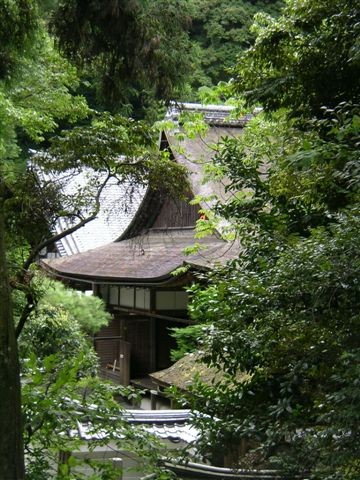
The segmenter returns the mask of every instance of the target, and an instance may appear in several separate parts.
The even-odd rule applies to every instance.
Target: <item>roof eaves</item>
[[[40,263],[41,267],[49,273],[53,277],[71,281],[74,282],[81,282],[89,284],[104,284],[135,285],[145,285],[150,286],[165,285],[174,279],[173,272],[177,269],[175,269],[168,273],[158,277],[141,278],[129,277],[122,277],[100,276],[85,274],[79,274],[61,271],[52,267],[45,261],[41,260]],[[180,265],[178,268],[184,265]]]

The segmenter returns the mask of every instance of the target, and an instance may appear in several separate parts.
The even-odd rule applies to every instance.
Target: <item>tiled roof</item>
[[[279,471],[259,469],[260,470],[219,467],[206,464],[202,464],[193,462],[174,463],[176,462],[163,461],[162,465],[176,474],[176,478],[184,479],[197,480],[203,479],[204,480],[300,480],[300,477],[294,476],[282,475]]]
[[[147,432],[157,436],[157,437],[171,441],[175,443],[182,441],[188,443],[194,442],[198,438],[199,432],[190,424],[191,414],[190,410],[129,410],[122,412],[120,418],[126,421],[130,424],[140,426]],[[93,432],[90,425],[78,421],[78,433],[80,437],[85,440],[104,439],[108,436],[106,432]],[[121,429],[119,429],[119,439],[123,436]]]
[[[235,107],[226,105],[209,105],[181,102],[173,102],[167,112],[166,118],[174,121],[178,120],[181,113],[184,112],[198,113],[202,114],[204,121],[209,125],[243,127],[248,120],[253,117],[250,114],[239,118],[234,115],[235,111]]]
[[[138,207],[143,194],[144,188],[140,189],[138,194],[134,196],[132,203],[124,205],[129,196],[127,185],[118,185],[113,178],[104,190],[100,199],[101,207],[99,213],[95,219],[69,236],[66,237],[59,242],[66,252],[66,256],[86,251],[107,244],[116,240],[121,232],[125,230],[133,217]],[[63,231],[67,226],[64,222],[58,225],[58,232]]]
[[[74,256],[61,258],[50,261],[46,260],[41,261],[44,268],[55,275],[88,281],[101,282],[107,281],[111,282],[122,281],[138,283],[164,280],[171,277],[171,273],[179,267],[187,264],[196,268],[208,268],[213,267],[215,263],[223,263],[236,255],[238,251],[237,246],[228,243],[214,236],[208,237],[199,241],[203,247],[197,254],[187,256],[183,253],[184,248],[193,246],[196,241],[194,237],[194,230],[190,228],[182,229],[155,229],[135,238],[112,243]]]
[[[123,416],[124,419],[133,424],[161,424],[184,423],[189,421],[191,414],[191,409],[173,409],[165,410],[167,409],[156,410],[134,409],[124,411]]]
[[[147,432],[154,434],[160,438],[169,440],[174,442],[183,441],[187,443],[195,441],[198,437],[198,432],[194,427],[190,425],[191,415],[191,411],[184,409],[182,410],[129,410],[125,412],[125,419],[131,424],[144,425]]]
[[[110,178],[100,197],[100,210],[96,218],[81,228],[57,242],[56,246],[60,256],[68,256],[82,252],[113,242],[126,228],[134,216],[145,193],[144,187],[135,187],[125,182],[121,184],[114,178]],[[61,186],[64,197],[76,194],[80,191],[95,183],[94,178],[98,182],[102,182],[102,174],[97,173],[89,168],[84,168],[80,171],[69,171],[61,173],[45,173],[38,170],[38,176],[45,182],[51,181]],[[66,218],[60,218],[55,225],[55,234],[60,233],[74,225],[70,220]],[[85,217],[89,212],[84,208],[82,212]]]

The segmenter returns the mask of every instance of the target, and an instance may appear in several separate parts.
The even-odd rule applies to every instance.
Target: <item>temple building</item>
[[[103,299],[112,315],[112,321],[95,336],[94,342],[104,374],[123,384],[128,384],[131,380],[146,377],[149,373],[165,369],[171,365],[170,351],[175,345],[169,329],[190,324],[187,311],[188,295],[186,288],[194,282],[198,272],[213,268],[216,263],[224,263],[238,254],[238,246],[223,240],[218,232],[199,240],[194,238],[196,224],[200,217],[199,209],[208,210],[216,199],[225,199],[225,185],[219,181],[203,183],[204,167],[210,163],[221,137],[239,137],[248,118],[231,119],[231,107],[182,104],[173,108],[168,117],[175,122],[175,130],[161,132],[160,148],[168,150],[172,159],[186,167],[189,173],[190,198],[200,198],[199,204],[194,205],[187,201],[171,198],[162,192],[148,188],[132,220],[118,239],[111,243],[73,255],[60,258],[43,260],[41,264],[48,274],[79,290],[91,290]],[[177,130],[181,130],[181,124],[176,124],[180,110],[201,113],[208,127],[204,134],[189,138],[177,135]],[[200,250],[191,255],[185,255],[184,250],[196,243],[202,244]]]

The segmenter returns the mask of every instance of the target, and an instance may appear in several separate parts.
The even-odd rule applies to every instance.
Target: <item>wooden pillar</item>
[[[156,360],[157,353],[156,334],[156,324],[157,320],[154,318],[150,318],[150,357],[151,355],[150,362],[150,367],[152,372],[156,371],[157,367]],[[156,289],[151,287],[150,292],[150,310],[152,313],[156,312]]]
[[[156,370],[156,355],[157,351],[156,336],[156,319],[154,318],[149,318],[150,326],[149,330],[150,338],[150,368],[151,372],[157,371]]]
[[[92,287],[93,295],[95,296],[99,296],[100,288],[100,286],[98,284],[92,283]]]
[[[157,400],[158,394],[156,390],[150,390],[151,406],[151,410],[156,410],[157,408]]]
[[[120,339],[119,344],[120,348],[119,355],[118,364],[120,371],[120,383],[125,386],[128,386],[130,382],[130,368],[131,348],[131,344]]]
[[[121,458],[112,458],[112,464],[115,469],[119,471],[119,476],[116,477],[116,480],[122,480],[123,477],[122,472],[123,467],[123,463]]]

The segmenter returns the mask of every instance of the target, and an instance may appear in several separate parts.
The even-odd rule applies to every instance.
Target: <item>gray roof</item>
[[[171,441],[175,443],[182,441],[188,443],[194,442],[198,438],[199,432],[190,424],[191,414],[190,410],[126,410],[121,414],[120,418],[126,421],[130,424],[140,426],[147,432],[157,436],[157,437]],[[108,432],[94,432],[89,424],[78,422],[78,433],[80,437],[85,440],[106,439]],[[119,439],[123,436],[121,429],[119,429]]]
[[[106,208],[109,202],[124,194],[123,186],[113,185],[107,192],[108,197],[101,199],[105,207],[99,218],[63,241],[62,245],[67,247],[67,254],[81,252],[72,258],[62,258],[43,263],[46,269],[57,276],[66,277],[98,282],[158,282],[169,278],[174,270],[183,265],[188,265],[198,268],[212,268],[216,262],[224,263],[238,254],[238,247],[223,241],[216,236],[206,237],[201,242],[206,248],[198,254],[186,257],[182,250],[195,244],[194,231],[188,228],[150,229],[166,197],[149,189],[145,194],[142,190],[133,205],[134,209],[125,216],[116,208]],[[196,111],[204,114],[209,127],[205,134],[194,138],[179,138],[176,134],[176,121],[180,105],[173,106],[167,117],[175,120],[175,130],[164,133],[174,159],[188,170],[191,189],[194,196],[201,196],[200,208],[210,209],[217,200],[226,200],[229,195],[226,191],[226,180],[211,180],[204,183],[204,167],[210,163],[215,153],[217,144],[225,137],[236,137],[240,135],[248,117],[235,120],[228,118],[234,107],[214,106],[205,106],[198,104],[181,104],[180,109],[190,111]]]
[[[132,424],[161,424],[184,423],[190,420],[191,413],[191,409],[173,409],[165,410],[167,409],[155,410],[134,409],[124,410],[123,418]]]
[[[176,477],[180,479],[199,480],[203,479],[206,480],[288,480],[293,479],[299,480],[301,479],[297,476],[282,475],[279,471],[274,470],[262,469],[257,470],[253,469],[228,468],[224,467],[219,467],[201,463],[189,462],[176,462],[163,461],[162,465],[176,474]]]
[[[200,113],[203,117],[206,123],[213,126],[228,126],[243,127],[250,118],[252,118],[252,115],[246,115],[239,118],[236,114],[236,107],[229,105],[224,105],[208,104],[210,105],[182,102],[172,102],[166,114],[166,118],[177,122],[182,112]]]
[[[158,229],[150,230],[145,234],[131,239],[113,243],[73,256],[50,260],[43,260],[42,264],[44,268],[54,275],[69,278],[92,282],[117,282],[136,283],[159,282],[172,278],[172,272],[183,265],[198,268],[211,268],[217,263],[223,264],[238,253],[238,246],[224,241],[214,235],[198,241],[203,246],[198,253],[188,256],[184,254],[184,248],[195,246],[194,229],[190,228],[175,229]]]
[[[119,184],[115,178],[110,178],[100,197],[100,210],[96,218],[81,228],[57,242],[56,246],[60,256],[68,256],[89,250],[115,241],[119,236],[128,226],[139,206],[145,193],[145,188],[140,186],[135,187],[127,182]],[[94,192],[92,185],[102,181],[103,174],[96,172],[89,168],[84,168],[80,171],[68,171],[60,173],[37,171],[39,177],[45,182],[52,182],[60,186],[64,202],[68,202],[67,197],[76,196],[81,190],[85,191],[88,187],[89,192]],[[62,217],[56,222],[54,230],[56,235],[75,225],[70,219]],[[89,208],[83,208],[81,212],[85,217],[89,214]],[[95,193],[89,193],[91,199]]]

